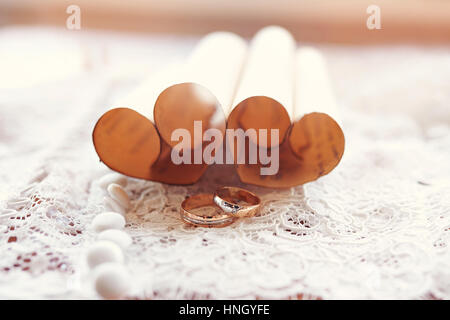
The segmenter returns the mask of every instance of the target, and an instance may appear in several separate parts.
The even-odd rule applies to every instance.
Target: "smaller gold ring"
[[[211,206],[217,207],[216,206],[213,200],[214,196],[213,194],[197,194],[186,199],[182,202],[180,210],[180,215],[184,222],[197,226],[206,227],[223,227],[227,226],[231,224],[237,220],[237,218],[228,214],[220,214],[209,216],[198,215],[191,212],[192,209]]]
[[[261,202],[260,198],[256,195],[249,191],[241,188],[225,186],[217,189],[214,195],[214,203],[222,209],[226,213],[235,217],[251,217],[255,215],[259,210]]]

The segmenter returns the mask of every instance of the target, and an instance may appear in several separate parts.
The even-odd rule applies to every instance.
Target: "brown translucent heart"
[[[208,129],[218,129],[224,135],[226,124],[226,120],[221,105],[215,96],[206,88],[201,85],[194,83],[179,83],[171,86],[164,90],[157,98],[154,108],[154,116],[155,124],[161,137],[166,143],[172,147],[180,144],[180,141],[173,139],[172,136],[177,129],[184,129],[190,135],[190,141],[181,141],[184,146],[193,149],[200,147],[203,143],[203,134]],[[199,126],[196,131],[195,125],[196,121]]]
[[[127,108],[116,108],[107,112],[100,118],[95,126],[93,133],[93,142],[97,153],[103,163],[113,170],[132,177],[162,182],[172,184],[191,184],[198,180],[206,169],[206,165],[174,165],[170,159],[171,153],[171,148],[165,142],[161,141],[155,127],[151,121],[134,110]]]
[[[262,128],[270,134],[270,130],[275,129],[279,130],[279,137],[278,141],[272,141],[269,139],[265,141],[259,141],[259,134],[256,135],[256,142],[252,135],[250,138],[251,142],[263,147],[275,147],[282,143],[288,130],[289,130],[291,123],[289,116],[284,106],[274,99],[266,96],[254,96],[246,99],[241,102],[233,109],[228,118],[227,128],[232,129],[241,129],[245,131],[249,129],[255,129],[258,134]]]
[[[305,164],[309,164],[310,177],[305,177],[309,182],[323,175],[328,174],[331,170],[335,168],[342,158],[345,146],[345,140],[343,132],[338,123],[331,117],[325,113],[315,112],[306,115],[293,124],[289,138],[289,142],[293,153]]]
[[[305,116],[295,123],[292,127],[288,137],[279,147],[279,169],[277,173],[273,175],[261,175],[261,170],[264,166],[259,163],[253,165],[249,164],[237,165],[237,171],[241,180],[244,182],[266,187],[283,188],[291,187],[313,181],[333,170],[341,160],[344,150],[345,144],[345,140],[343,132],[339,125],[328,115],[321,113],[312,113]]]
[[[104,163],[111,169],[132,177],[147,179],[151,177],[151,167],[155,163],[159,156],[161,147],[159,135],[154,125],[150,120],[134,110],[127,108],[115,108],[105,113],[97,122],[93,131],[93,141],[95,149],[101,160]]]
[[[326,62],[321,53],[314,48],[302,47],[294,55],[295,49],[292,39],[286,31],[279,28],[268,27],[258,32],[250,49],[250,54],[244,74],[236,105],[228,119],[228,128],[255,129],[279,129],[278,141],[267,143],[257,135],[248,135],[240,154],[245,154],[245,162],[239,161],[238,149],[234,147],[234,159],[237,166],[237,172],[242,182],[268,187],[281,188],[299,185],[315,180],[333,170],[341,160],[345,146],[344,134],[338,122],[337,104],[326,68]],[[239,99],[255,92],[267,92],[267,97],[251,96],[245,100]],[[258,160],[249,161],[249,152],[258,153]],[[260,155],[271,155],[269,164]],[[277,42],[276,51],[273,44]]]
[[[154,117],[159,125],[160,131],[156,128],[152,121],[138,112],[128,108],[116,108],[105,113],[98,121],[93,132],[93,140],[96,151],[102,162],[112,169],[128,176],[171,184],[191,184],[196,182],[203,174],[207,167],[202,158],[198,163],[194,161],[195,150],[199,149],[201,155],[206,144],[202,140],[204,131],[211,128],[219,129],[223,136],[225,129],[225,117],[217,99],[205,87],[192,83],[181,83],[168,88],[161,93],[156,102],[154,112]],[[172,157],[173,146],[182,145],[184,151],[189,150],[191,154],[189,163],[174,164]],[[173,141],[171,135],[176,129],[186,130],[191,137],[190,141]],[[201,121],[202,128],[196,132],[193,125],[195,121]],[[196,134],[198,139],[194,139]]]

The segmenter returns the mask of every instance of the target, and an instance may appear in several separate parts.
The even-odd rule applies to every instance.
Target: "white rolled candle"
[[[154,124],[154,108],[158,97],[164,90],[173,85],[182,82],[186,79],[186,65],[183,63],[177,62],[164,67],[160,70],[155,72],[127,94],[119,99],[113,104],[116,106],[126,106],[138,112],[147,118]]]
[[[308,47],[298,49],[296,57],[296,76],[295,97],[294,120],[289,138],[289,142],[293,153],[301,161],[302,181],[306,182],[314,180],[330,172],[339,162],[343,155],[345,144],[345,138],[339,121],[337,104],[333,92],[324,57],[318,50]]]
[[[294,68],[295,40],[287,30],[277,26],[271,26],[262,29],[255,35],[251,43],[248,56],[233,104],[234,108],[228,119],[228,127],[232,128],[253,129],[279,129],[279,141],[252,141],[262,146],[276,146],[282,142],[291,124],[291,118],[293,114],[293,98]]]
[[[221,105],[225,114],[228,115],[233,103],[240,76],[246,59],[247,51],[247,44],[242,38],[235,34],[228,32],[215,32],[204,36],[197,45],[187,61],[186,76],[186,80],[197,83],[207,88],[217,99]]]
[[[247,45],[241,37],[229,32],[214,32],[201,39],[189,57],[181,72],[177,76],[172,85],[166,89],[159,95],[154,107],[154,121],[162,139],[172,147],[178,144],[178,141],[172,141],[172,133],[178,128],[188,129],[193,139],[194,135],[194,121],[201,121],[203,130],[214,128],[224,132],[227,114],[232,104],[233,100],[247,53]],[[201,139],[197,141],[192,140],[192,149],[198,148],[202,143]]]
[[[206,88],[215,96],[222,107],[225,114],[228,114],[232,105],[242,69],[246,60],[247,50],[247,44],[242,38],[235,34],[230,32],[213,32],[202,38],[196,45],[186,61],[183,63],[178,62],[168,66],[157,72],[143,82],[126,96],[119,100],[116,104],[124,106],[133,106],[133,108],[154,122],[154,109],[159,95],[166,89],[174,85],[189,82],[198,84]]]
[[[327,114],[338,121],[338,108],[327,69],[325,59],[320,51],[311,47],[303,47],[297,50],[296,57],[295,101],[293,120],[294,122],[299,120],[305,115],[314,112],[321,112]]]

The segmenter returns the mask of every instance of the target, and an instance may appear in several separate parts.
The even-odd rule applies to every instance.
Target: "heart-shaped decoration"
[[[327,174],[333,170],[338,164],[343,156],[345,145],[345,138],[342,130],[338,123],[329,115],[322,113],[314,112],[304,116],[293,124],[280,145],[272,148],[269,153],[279,153],[278,160],[278,170],[276,174],[272,175],[261,175],[261,168],[269,166],[258,163],[256,164],[243,164],[237,165],[237,172],[242,182],[244,182],[261,186],[279,188],[285,188],[300,185],[317,179],[322,176]]]
[[[127,108],[116,108],[105,112],[97,122],[93,131],[93,141],[95,149],[100,158],[103,163],[113,170],[132,177],[147,179],[151,177],[151,168],[158,158],[160,153],[161,147],[160,139],[157,130],[150,120],[134,110]]]
[[[200,149],[202,155],[206,144],[202,140],[204,131],[211,128],[219,130],[222,134],[225,130],[225,118],[221,106],[213,94],[200,85],[192,83],[181,83],[167,88],[160,93],[153,108],[154,114],[148,115],[155,118],[156,126],[149,118],[130,108],[116,108],[108,111],[99,119],[93,131],[93,141],[95,149],[100,158],[107,166],[113,170],[132,177],[172,184],[192,184],[200,179],[207,167],[206,163],[202,160],[198,164],[194,159],[195,150]],[[180,141],[172,141],[172,133],[179,128],[183,130],[192,137],[190,141],[181,141],[192,149],[190,163],[175,164],[172,160],[173,147],[177,145]],[[199,132],[195,132],[193,126],[194,120],[204,124]],[[150,99],[138,102],[147,106]],[[200,143],[195,145],[197,134],[200,138]]]

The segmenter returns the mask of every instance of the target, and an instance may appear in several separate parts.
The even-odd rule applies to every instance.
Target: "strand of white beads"
[[[104,197],[104,206],[109,211],[101,213],[94,218],[91,225],[92,229],[98,233],[96,242],[88,249],[86,257],[88,266],[93,273],[94,287],[98,294],[105,299],[119,299],[124,297],[130,289],[130,275],[124,264],[125,257],[123,252],[132,242],[131,237],[123,230],[125,226],[125,215],[130,204],[129,198],[126,192],[123,188],[126,184],[126,178],[115,173],[111,173],[104,176],[98,181],[98,185],[107,190],[108,195]]]

